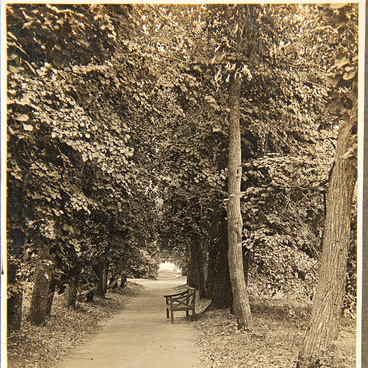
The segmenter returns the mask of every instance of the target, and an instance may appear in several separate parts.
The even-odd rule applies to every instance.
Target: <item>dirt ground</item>
[[[87,343],[74,349],[57,364],[56,368],[166,368],[200,368],[199,353],[196,346],[197,336],[197,331],[184,316],[186,312],[175,312],[175,324],[166,319],[165,302],[163,295],[177,292],[177,287],[186,283],[186,277],[174,277],[168,278],[162,277],[155,280],[133,280],[146,288],[135,297],[131,298],[122,311],[100,326],[96,333],[91,336]]]

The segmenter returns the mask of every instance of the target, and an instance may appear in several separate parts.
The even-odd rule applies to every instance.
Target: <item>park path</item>
[[[198,352],[196,346],[196,330],[184,317],[186,312],[176,312],[175,317],[175,325],[166,319],[165,302],[163,295],[178,292],[173,288],[185,284],[186,279],[182,277],[160,278],[156,280],[132,280],[146,287],[137,296],[129,299],[123,310],[100,326],[96,334],[92,335],[87,343],[74,349],[56,365],[56,368],[193,368],[199,368]]]

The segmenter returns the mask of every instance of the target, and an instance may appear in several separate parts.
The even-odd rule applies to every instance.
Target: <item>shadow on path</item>
[[[163,295],[177,292],[174,288],[187,282],[184,277],[170,278],[166,277],[155,280],[131,280],[146,287],[137,296],[130,299],[123,310],[102,325],[97,333],[91,336],[90,340],[84,345],[76,348],[59,363],[55,368],[162,368],[199,368],[198,352],[196,346],[196,331],[184,317],[186,312],[180,312],[175,315],[175,325],[166,319],[165,302]]]

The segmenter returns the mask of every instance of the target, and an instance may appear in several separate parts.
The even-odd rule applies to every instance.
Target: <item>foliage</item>
[[[85,64],[94,60],[101,62],[106,54],[106,50],[113,51],[117,45],[115,28],[117,24],[111,16],[112,8],[101,6],[75,5],[26,4],[14,4],[7,6],[8,28],[8,42],[10,61],[16,60],[25,68],[32,71],[34,66],[30,65],[31,60],[39,68],[44,61],[59,67],[71,64]],[[124,7],[118,9],[124,14]]]
[[[243,205],[243,244],[251,254],[257,274],[267,274],[269,292],[279,289],[286,291],[300,278],[305,284],[307,293],[310,294],[316,278],[314,265],[319,256],[320,250],[319,244],[323,228],[324,210],[323,195],[327,181],[326,170],[330,163],[321,161],[318,167],[317,161],[305,156],[282,156],[277,154],[262,157],[244,165],[243,180],[244,184]]]

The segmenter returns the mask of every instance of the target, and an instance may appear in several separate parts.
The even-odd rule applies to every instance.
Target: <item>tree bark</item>
[[[187,282],[189,286],[197,289],[199,288],[197,275],[196,271],[197,267],[196,266],[195,251],[195,247],[192,241],[191,243],[188,247],[189,252],[188,257],[189,259],[187,273]]]
[[[8,332],[20,330],[21,326],[22,316],[22,311],[23,293],[21,289],[16,281],[16,276],[18,269],[17,265],[9,262],[7,267],[8,283],[8,288],[10,285],[11,294],[7,299],[7,324]]]
[[[32,295],[30,310],[28,317],[29,320],[32,324],[37,325],[44,323],[46,317],[50,316],[54,293],[54,289],[52,283],[53,267],[53,263],[50,256],[48,247],[43,246],[40,251],[35,273],[35,278]]]
[[[213,228],[211,232],[211,239],[209,247],[208,281],[209,297],[211,301],[210,305],[205,310],[222,309],[233,307],[233,300],[229,271],[228,252],[228,239],[227,230],[226,211],[221,209],[213,219]]]
[[[230,108],[229,131],[229,152],[228,175],[228,205],[227,209],[228,227],[228,251],[230,278],[233,296],[233,311],[237,319],[239,327],[251,328],[252,324],[252,320],[248,294],[244,277],[242,246],[242,220],[240,204],[241,178],[242,174],[241,159],[240,109],[240,101],[241,79],[234,77],[231,82],[230,86],[229,101]]]
[[[243,263],[244,275],[245,283],[248,287],[248,278],[250,262],[250,251],[243,247],[242,252],[243,250]]]
[[[200,279],[199,283],[200,287],[199,290],[199,294],[200,298],[207,298],[208,296],[208,282],[207,284],[208,276],[208,256],[209,244],[209,240],[207,237],[204,239],[202,239],[200,251],[199,264],[198,262],[199,268],[198,276]]]
[[[75,309],[76,307],[77,296],[78,284],[78,276],[73,276],[68,283],[64,293],[63,302],[64,307],[70,309]]]
[[[200,234],[193,234],[192,238],[191,255],[191,263],[193,267],[192,272],[194,272],[193,278],[196,279],[194,283],[199,292],[199,297],[203,298],[207,297],[207,277],[208,255],[207,257],[208,249],[208,244],[207,240],[203,240]]]
[[[355,103],[350,119],[341,122],[337,143],[335,163],[331,173],[327,197],[327,207],[323,245],[319,275],[312,312],[310,326],[307,332],[299,355],[297,368],[312,368],[319,367],[326,356],[332,340],[337,338],[340,318],[344,295],[346,275],[346,269],[350,239],[350,221],[354,191],[357,175],[354,159],[348,152],[352,147],[352,129],[357,121],[357,104]]]
[[[98,279],[96,286],[95,295],[102,297],[106,297],[105,296],[107,289],[107,285],[108,267],[108,263],[105,261],[101,261],[93,267],[94,270]]]
[[[7,264],[7,324],[8,332],[20,330],[22,321],[23,289],[17,275],[20,270],[21,265],[19,261],[22,257],[24,251],[25,239],[25,235],[23,231],[12,226],[14,221],[20,217],[19,212],[18,201],[14,198],[17,195],[14,193],[15,187],[8,187],[7,210],[8,217],[7,220],[7,251],[8,255]]]
[[[7,326],[8,332],[17,331],[19,331],[21,327],[22,315],[22,310],[23,294],[20,290],[19,292],[13,293],[13,295],[7,299]]]

